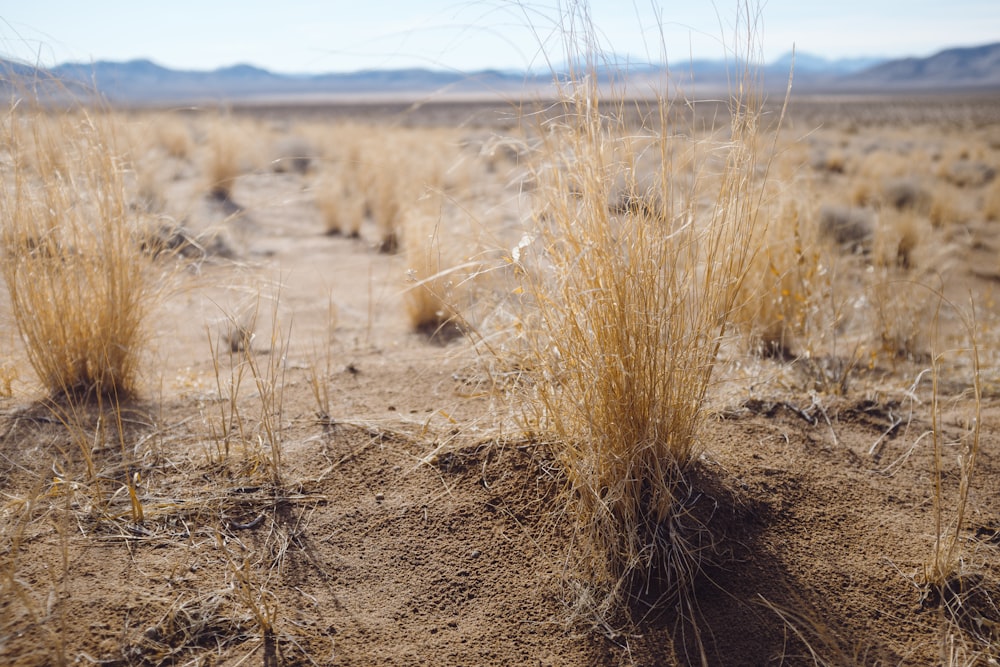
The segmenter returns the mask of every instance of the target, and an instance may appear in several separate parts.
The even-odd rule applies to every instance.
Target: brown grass
[[[982,407],[983,391],[978,321],[975,304],[970,300],[968,310],[948,301],[940,294],[932,294],[938,308],[934,314],[932,327],[937,327],[942,308],[953,309],[966,333],[966,345],[959,349],[940,350],[940,337],[934,335],[932,367],[931,419],[934,540],[932,553],[918,582],[923,588],[922,606],[938,608],[942,617],[942,659],[949,664],[964,664],[956,661],[962,656],[973,654],[968,664],[978,663],[982,653],[995,653],[997,646],[992,622],[983,623],[983,618],[996,611],[996,602],[985,578],[972,564],[970,542],[964,535],[966,524],[973,510],[970,494],[982,445]],[[943,405],[939,387],[943,365],[966,354],[970,372],[971,409],[964,420],[964,427],[957,442],[949,441],[944,429]],[[952,493],[953,479],[958,476],[957,492]]]
[[[157,143],[170,157],[178,159],[188,159],[192,150],[192,140],[190,131],[186,122],[174,114],[157,114],[149,121]]]
[[[243,170],[242,162],[244,158],[242,151],[241,144],[245,139],[239,129],[219,119],[214,125],[208,138],[208,151],[205,159],[204,170],[207,188],[212,197],[222,200],[230,200],[236,180]]]
[[[146,319],[156,296],[158,279],[148,257],[139,251],[140,228],[127,202],[122,156],[116,152],[116,136],[108,118],[98,114],[59,117],[20,108],[9,111],[8,125],[32,128],[23,147],[3,167],[3,255],[2,269],[10,296],[12,310],[31,364],[45,388],[53,394],[130,394],[137,388],[144,346],[147,338]],[[61,155],[58,162],[48,160],[53,153]],[[26,166],[31,163],[37,164],[37,173]]]
[[[442,246],[440,216],[433,213],[420,211],[408,215],[405,224],[406,235],[404,244],[409,285],[404,295],[407,316],[414,330],[432,335],[455,321],[455,314],[453,310],[454,295],[453,290],[455,277],[451,275],[449,270],[451,262],[444,254],[448,251]]]
[[[984,194],[983,213],[986,219],[990,221],[1000,221],[1000,179],[993,181],[987,188]]]
[[[750,349],[765,355],[790,358],[799,352],[807,352],[816,341],[816,335],[826,327],[822,310],[815,306],[823,301],[830,284],[823,268],[829,261],[828,251],[820,243],[817,223],[803,194],[807,183],[797,182],[784,188],[766,208],[768,223],[761,251],[754,260],[746,279],[735,318],[742,330]]]
[[[428,193],[405,215],[402,227],[408,284],[404,293],[405,306],[411,327],[416,331],[446,340],[458,334],[473,314],[476,289],[485,279],[479,241],[467,232],[477,223],[469,219],[466,209],[439,193]]]
[[[316,202],[322,216],[325,232],[331,235],[341,234],[352,237],[358,237],[364,217],[365,203],[356,180],[348,166],[341,165],[327,167],[324,173],[317,178],[315,187],[316,195]]]
[[[713,549],[711,531],[690,511],[697,495],[689,474],[700,451],[699,436],[706,417],[705,399],[721,344],[743,280],[757,248],[757,216],[761,182],[753,177],[759,165],[757,150],[759,114],[751,71],[745,72],[744,97],[734,97],[728,138],[697,138],[670,125],[669,103],[661,99],[647,124],[639,129],[624,126],[625,103],[598,93],[594,51],[583,50],[588,68],[577,71],[562,89],[559,113],[542,125],[535,174],[544,211],[529,234],[535,241],[519,248],[515,261],[523,278],[522,326],[531,342],[531,413],[538,418],[534,425],[555,439],[571,492],[570,515],[578,533],[577,554],[584,578],[601,593],[599,606],[608,612],[635,596],[660,591],[660,604],[682,603],[684,615],[694,613],[693,584]],[[636,177],[641,147],[657,156],[659,167],[647,181]],[[611,209],[621,191],[658,205]],[[578,16],[585,39],[594,37],[583,16]]]

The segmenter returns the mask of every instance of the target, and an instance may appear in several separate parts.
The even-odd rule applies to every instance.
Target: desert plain
[[[111,128],[126,216],[144,229],[145,272],[154,272],[135,385],[126,396],[56,396],[34,366],[7,291],[0,298],[0,340],[4,341],[0,409],[0,662],[12,665],[327,665],[994,664],[1000,652],[1000,365],[1000,98],[993,94],[793,96],[783,112],[780,94],[764,102],[753,149],[762,155],[749,176],[760,181],[754,255],[721,337],[696,436],[688,503],[712,541],[688,602],[661,603],[650,590],[633,592],[623,607],[605,607],[577,557],[582,536],[570,515],[575,507],[560,448],[531,399],[533,377],[519,261],[542,242],[532,227],[548,215],[545,128],[560,115],[558,102],[448,101],[245,105],[226,109],[100,110],[7,115],[2,149],[9,216],[15,153],[30,163],[45,124]],[[678,106],[671,132],[725,143],[731,120],[726,102]],[[608,220],[649,215],[667,197],[611,186],[605,203]],[[647,168],[644,128],[660,102],[633,99],[608,111],[638,138],[639,168]],[[946,578],[932,587],[942,544],[950,548]],[[711,184],[717,170],[710,155],[700,177]]]

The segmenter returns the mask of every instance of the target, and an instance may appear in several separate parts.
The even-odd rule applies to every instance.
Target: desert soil
[[[582,575],[571,567],[572,535],[554,443],[527,436],[510,416],[510,400],[489,377],[489,362],[466,338],[435,338],[411,330],[404,305],[406,256],[378,253],[367,222],[359,238],[326,235],[306,173],[259,168],[240,176],[229,203],[197,197],[197,168],[180,165],[168,192],[192,198],[187,225],[226,229],[227,252],[189,265],[154,315],[152,348],[140,396],[124,407],[120,425],[99,405],[52,413],[22,363],[11,396],[0,400],[0,487],[4,493],[0,659],[4,664],[92,664],[545,665],[692,664],[734,665],[859,664],[910,665],[949,662],[949,650],[984,657],[999,650],[1000,396],[992,379],[995,350],[988,329],[983,338],[982,444],[961,536],[965,571],[960,618],[952,622],[919,586],[935,542],[935,493],[929,360],[920,357],[858,364],[844,392],[825,391],[809,379],[809,367],[784,359],[723,360],[719,377],[739,379],[714,389],[693,498],[717,539],[715,561],[698,579],[696,613],[668,608],[597,617],[580,597]],[[983,159],[1000,167],[1000,117],[988,111],[998,100],[928,99],[806,101],[792,108],[791,140],[852,151],[867,143],[894,150],[945,150],[958,137],[984,148]],[[221,433],[232,406],[224,397],[240,364],[225,341],[228,317],[243,318],[256,307],[259,316],[250,350],[266,368],[278,368],[280,464],[275,463],[261,425],[261,396],[253,380],[244,377],[236,403],[245,429],[227,444]],[[998,310],[991,297],[999,278],[1000,224],[973,214],[953,235],[956,259],[947,277],[949,294],[975,294],[984,328],[992,325]],[[940,431],[947,446],[942,503],[949,518],[959,486],[954,444],[966,435],[972,404],[969,367],[960,367],[941,383]],[[475,136],[505,131],[511,114],[477,107],[430,105],[388,115],[377,122],[464,127]],[[325,118],[323,110],[289,107],[243,112],[275,127]],[[76,438],[88,438],[112,514],[91,511],[95,496]],[[15,367],[20,343],[8,317],[4,331]],[[131,476],[143,518],[132,513],[127,481]],[[820,173],[821,190],[847,175]],[[328,406],[314,396],[312,379],[329,393]]]

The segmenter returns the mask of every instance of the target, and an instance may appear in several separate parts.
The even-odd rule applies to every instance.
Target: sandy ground
[[[101,420],[99,407],[82,407],[76,432],[100,445],[93,452],[112,513],[93,512],[95,485],[84,480],[80,449],[70,430],[38,402],[28,369],[0,405],[0,487],[4,492],[0,661],[6,664],[94,664],[543,665],[692,664],[737,665],[818,664],[974,664],[1000,652],[998,559],[1000,446],[999,395],[988,382],[982,406],[982,444],[961,536],[965,576],[953,584],[963,606],[951,617],[918,586],[934,547],[935,519],[930,382],[925,358],[857,368],[844,395],[816,392],[802,363],[770,359],[724,364],[720,373],[757,381],[719,387],[697,467],[694,503],[717,539],[715,562],[698,580],[696,614],[635,606],[631,621],[588,613],[571,561],[572,537],[553,443],[526,438],[509,418],[509,399],[493,389],[484,361],[464,338],[442,342],[411,331],[404,312],[405,257],[376,252],[368,225],[359,239],[325,235],[307,175],[260,169],[241,176],[231,198],[238,212],[205,197],[191,207],[190,225],[224,226],[233,256],[209,258],[184,272],[155,315],[151,357],[141,396],[125,407],[120,425]],[[901,128],[872,118],[868,108],[894,110],[910,101],[858,102],[848,122],[824,106],[803,108],[792,133],[828,122],[822,140],[937,143],[958,132],[1000,131],[996,118],[956,130],[948,114],[984,114],[978,101],[912,105],[930,117]],[[277,369],[279,462],[273,456],[261,422],[261,391],[245,377],[235,403],[241,419],[233,421],[229,390],[239,361],[223,340],[228,315],[244,316],[260,300],[252,351],[263,367]],[[974,215],[965,226],[948,289],[975,291],[987,324],[996,308],[988,298],[999,275],[997,225]],[[949,517],[959,488],[955,445],[968,430],[971,379],[961,368],[942,383],[941,433],[948,446],[941,499]],[[197,180],[193,169],[180,169],[170,192],[191,194]],[[126,480],[131,476],[144,514],[141,524],[130,510]],[[225,443],[224,424],[239,421],[246,430]],[[1000,141],[982,157],[1000,165]],[[313,379],[329,394],[327,405],[313,393]],[[983,359],[994,358],[987,332]]]

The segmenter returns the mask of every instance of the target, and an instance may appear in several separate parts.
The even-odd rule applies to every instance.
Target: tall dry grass
[[[193,147],[193,142],[188,124],[185,120],[176,114],[158,113],[151,116],[149,120],[150,129],[156,143],[168,156],[178,159],[187,159],[191,154]]]
[[[407,214],[427,192],[445,192],[448,179],[448,170],[458,159],[458,145],[449,132],[431,132],[397,128],[379,128],[369,127],[347,147],[342,173],[349,192],[359,192],[363,194],[364,210],[374,225],[378,250],[393,254],[401,249],[404,222]]]
[[[442,330],[455,321],[456,315],[454,308],[455,297],[454,288],[456,279],[450,270],[457,263],[449,256],[450,250],[442,241],[442,228],[440,215],[432,211],[421,210],[408,214],[404,220],[405,238],[404,244],[408,277],[410,284],[404,295],[404,302],[411,327],[416,331],[432,335]]]
[[[4,132],[17,135],[8,158],[0,164],[3,257],[0,266],[9,292],[12,311],[30,362],[44,387],[53,395],[128,395],[137,388],[144,346],[148,337],[147,318],[160,282],[149,257],[140,252],[142,230],[129,205],[124,177],[127,166],[119,150],[113,116],[99,112],[48,113],[25,104],[7,111]]]
[[[982,452],[982,428],[984,389],[980,324],[975,301],[970,297],[968,308],[949,300],[939,292],[930,291],[930,298],[937,306],[930,324],[932,329],[930,431],[933,463],[931,472],[933,532],[932,552],[916,582],[921,590],[921,607],[937,609],[941,634],[939,642],[941,664],[955,665],[990,664],[995,663],[998,649],[995,619],[996,610],[995,579],[991,576],[996,554],[995,546],[969,537],[970,527],[975,526],[977,465]],[[965,415],[958,433],[949,429],[944,414],[945,399],[941,388],[945,366],[959,367],[969,380],[963,403]],[[942,337],[938,330],[943,310],[952,310],[961,333],[956,338],[964,339],[953,349],[942,349]]]
[[[323,221],[325,232],[329,235],[345,235],[352,238],[359,237],[365,211],[365,201],[353,170],[343,165],[328,166],[315,182],[316,202]]]
[[[745,276],[757,250],[762,179],[758,175],[761,108],[753,69],[741,69],[739,91],[731,100],[731,123],[714,136],[698,136],[674,124],[670,100],[660,98],[639,128],[625,123],[628,102],[598,86],[596,39],[583,8],[573,5],[569,35],[582,36],[583,46],[571,45],[568,61],[585,63],[561,88],[559,109],[538,128],[540,140],[535,171],[542,211],[511,258],[521,277],[522,328],[530,350],[527,362],[534,379],[528,398],[535,425],[558,442],[558,454],[568,478],[580,564],[608,610],[635,595],[657,594],[662,604],[682,603],[684,613],[694,613],[693,584],[714,546],[709,527],[698,517],[691,471],[697,460],[714,366]],[[652,155],[653,172],[641,175],[644,158]],[[622,191],[630,201],[650,205],[619,206]]]
[[[232,197],[237,178],[244,172],[244,145],[246,141],[246,128],[237,125],[221,117],[214,122],[207,139],[208,149],[204,159],[203,170],[209,195],[219,200],[230,201]]]
[[[816,218],[803,194],[807,189],[807,183],[791,181],[794,185],[783,189],[772,197],[765,211],[769,225],[762,235],[762,249],[750,265],[734,318],[751,350],[765,356],[790,358],[798,354],[809,354],[822,336],[833,324],[829,309],[822,307],[831,289],[831,272],[824,269],[831,264],[829,255],[820,242]]]
[[[465,330],[469,331],[480,312],[479,293],[486,293],[489,274],[483,240],[475,233],[481,223],[470,219],[470,211],[466,205],[439,192],[427,192],[404,216],[401,228],[407,275],[407,286],[403,296],[408,320],[415,331],[446,340]]]

